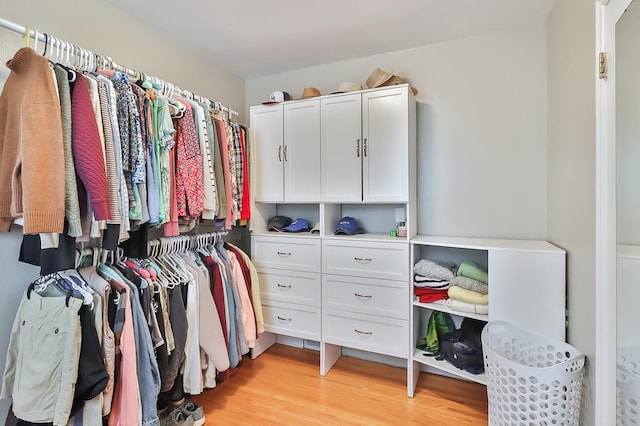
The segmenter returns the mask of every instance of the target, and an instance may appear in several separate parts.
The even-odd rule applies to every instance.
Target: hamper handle
[[[493,321],[489,321],[483,329],[482,334],[494,334],[503,332],[507,331],[513,327],[510,323],[500,320]]]

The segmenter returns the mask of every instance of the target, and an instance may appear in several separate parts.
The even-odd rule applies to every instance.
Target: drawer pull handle
[[[373,333],[374,332],[368,331],[361,331],[357,329],[354,329],[355,332],[362,335],[372,335]]]
[[[291,285],[283,285],[279,283],[277,285],[278,288],[289,289],[291,288]]]
[[[292,253],[290,252],[282,252],[278,251],[277,254],[280,256],[291,256]]]
[[[372,298],[372,295],[364,295],[356,293],[354,293],[354,297],[355,296],[359,298],[368,300]]]
[[[283,322],[288,322],[292,321],[292,318],[285,318],[278,316],[277,315],[277,319]]]
[[[354,257],[354,260],[359,261],[357,262],[367,263],[372,261],[372,258],[366,258]]]

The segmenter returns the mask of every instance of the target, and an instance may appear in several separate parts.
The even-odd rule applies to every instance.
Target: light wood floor
[[[425,373],[421,374],[414,399],[406,396],[406,370],[343,356],[324,378],[319,373],[319,352],[311,350],[294,348],[277,344],[254,360],[245,357],[242,365],[233,371],[229,379],[215,388],[192,399],[204,407],[207,424],[230,425],[346,425],[487,425],[487,403],[486,388],[482,385]]]

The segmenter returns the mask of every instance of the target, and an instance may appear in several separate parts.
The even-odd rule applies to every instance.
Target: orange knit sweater
[[[24,216],[24,234],[47,233],[63,233],[65,202],[64,156],[60,109],[54,80],[47,59],[39,55],[31,49],[26,47],[20,49],[11,60],[7,61],[7,67],[11,70],[0,97],[0,231],[8,231],[14,218]]]

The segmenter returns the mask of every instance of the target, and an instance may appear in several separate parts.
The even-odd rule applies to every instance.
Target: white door
[[[360,202],[362,198],[362,186],[361,163],[362,148],[361,129],[361,94],[351,94],[340,96],[332,97],[321,100],[321,135],[322,201],[327,202]]]
[[[404,87],[365,93],[362,96],[363,160],[363,200],[370,202],[408,202],[409,175],[408,92],[408,88]]]
[[[252,107],[250,113],[250,122],[253,148],[255,157],[254,192],[255,201],[262,202],[278,202],[284,200],[283,179],[283,107],[279,105]]]
[[[320,195],[320,99],[308,100],[308,101],[290,103],[284,105],[284,145],[283,149],[284,169],[284,178],[285,202],[318,202]]]

